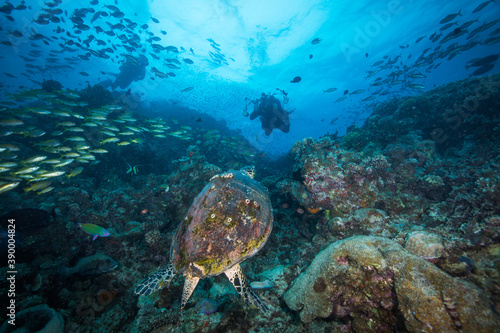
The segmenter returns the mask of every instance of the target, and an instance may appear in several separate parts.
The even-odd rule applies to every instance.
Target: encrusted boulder
[[[395,186],[393,174],[391,172],[391,165],[382,154],[367,157],[360,153],[346,150],[337,147],[336,143],[328,138],[322,138],[315,141],[311,139],[304,140],[297,142],[291,150],[290,155],[295,161],[293,169],[292,178],[282,181],[277,185],[281,193],[290,195],[304,207],[312,209],[318,209],[331,212],[332,216],[343,216],[362,208],[375,207],[376,203],[382,202],[384,190],[393,190]]]
[[[444,252],[444,248],[442,239],[439,235],[431,233],[424,231],[415,231],[407,234],[405,245],[405,249],[412,254],[416,255],[422,258],[432,262],[442,257]]]
[[[10,325],[7,320],[0,328],[0,333],[17,332],[27,332],[50,333],[64,333],[64,320],[61,314],[45,304],[42,304],[22,310],[16,314],[15,325]]]
[[[358,236],[335,242],[318,254],[306,271],[299,276],[284,296],[285,301],[290,308],[300,312],[301,321],[308,323],[319,317],[341,319],[348,322],[355,332],[367,332],[400,331],[407,330],[411,332],[451,332],[459,330],[466,332],[494,332],[500,325],[498,316],[492,311],[490,302],[485,294],[472,284],[450,276],[429,262],[408,252],[399,244],[386,238],[369,236]]]
[[[390,237],[398,233],[398,229],[396,225],[391,222],[385,211],[373,208],[362,208],[345,217],[332,217],[328,222],[330,230],[341,238],[345,238],[362,234],[363,235],[375,235],[379,236]]]

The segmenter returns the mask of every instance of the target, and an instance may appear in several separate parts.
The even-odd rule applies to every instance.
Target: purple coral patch
[[[198,313],[208,315],[216,312],[218,307],[218,305],[217,301],[210,299],[204,299],[196,303],[198,304],[196,304],[195,308],[200,312]]]

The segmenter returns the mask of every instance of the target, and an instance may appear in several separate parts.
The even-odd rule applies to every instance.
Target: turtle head
[[[255,173],[255,166],[251,165],[252,166],[247,166],[243,167],[240,171],[244,172],[246,174],[251,178],[254,179]]]

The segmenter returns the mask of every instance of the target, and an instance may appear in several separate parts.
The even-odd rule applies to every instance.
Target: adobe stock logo
[[[379,11],[371,11],[370,14],[373,19],[366,23],[363,28],[356,26],[353,29],[355,33],[352,44],[341,42],[339,46],[348,64],[352,61],[351,57],[362,52],[362,49],[366,48],[374,38],[378,36],[382,31],[382,29],[387,27],[391,22],[393,16],[402,12],[403,8],[398,0],[390,0],[387,4],[387,8]]]

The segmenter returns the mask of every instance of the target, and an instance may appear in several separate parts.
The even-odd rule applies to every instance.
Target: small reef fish
[[[11,190],[18,186],[21,183],[19,182],[12,182],[14,183],[9,183],[1,185],[0,188],[0,193],[3,193]]]
[[[137,175],[138,173],[138,168],[136,168],[140,165],[133,166],[133,167],[129,164],[127,162],[127,164],[129,168],[126,173],[128,174],[131,173],[134,175]]]
[[[48,156],[39,155],[38,156],[34,156],[23,161],[22,163],[29,164],[30,164],[42,161],[46,159],[47,157]]]
[[[491,0],[484,2],[475,8],[472,13],[474,13],[478,12],[488,5],[490,3],[494,1],[495,0]]]
[[[257,281],[250,283],[251,288],[256,289],[270,289],[274,287],[274,285],[271,281],[267,279],[267,280],[261,282]]]
[[[88,151],[92,153],[101,154],[108,153],[108,151],[104,149],[93,149],[91,150]]]
[[[121,141],[120,140],[120,139],[113,137],[109,138],[108,138],[102,141],[101,142],[100,144],[102,145],[103,144],[117,142]]]
[[[105,229],[99,226],[94,224],[87,223],[85,224],[78,224],[78,228],[79,227],[86,232],[92,235],[93,235],[93,237],[92,241],[93,241],[98,237],[106,237],[110,236],[110,233]]]
[[[75,160],[73,159],[67,159],[62,161],[60,161],[62,162],[57,164],[53,167],[57,167],[55,168],[65,166],[72,163]]]
[[[76,168],[72,170],[70,174],[66,175],[66,176],[68,179],[75,176],[79,175],[83,170],[85,168],[81,167],[76,167]]]
[[[21,169],[14,173],[15,174],[17,175],[22,174],[30,173],[35,171],[39,169],[41,167],[35,166],[33,167],[26,167]]]
[[[16,126],[23,125],[24,123],[23,121],[16,119],[8,119],[4,120],[0,120],[0,126]]]
[[[41,176],[45,178],[56,177],[60,176],[66,173],[64,172],[66,171],[52,171],[54,172],[50,172],[41,174]]]
[[[38,195],[47,193],[53,190],[55,188],[52,186],[48,186],[37,192],[36,191],[37,195]]]
[[[27,188],[24,188],[24,192],[26,193],[32,191],[36,191],[41,190],[49,186],[52,183],[49,181],[40,181],[31,186]]]
[[[439,23],[443,24],[448,22],[454,19],[458,16],[462,16],[461,11],[461,9],[458,13],[450,14],[448,15],[439,22]]]
[[[57,164],[61,163],[61,160],[57,159],[47,159],[43,161],[39,164]]]
[[[316,45],[320,43],[321,41],[321,39],[319,38],[314,38],[311,42],[312,45]]]
[[[81,259],[78,262],[74,267],[63,267],[65,266],[58,267],[58,273],[64,278],[68,277],[75,274],[82,275],[95,275],[105,273],[113,270],[118,266],[118,262],[112,258],[106,255],[102,254],[96,254],[94,255],[88,256]]]
[[[411,84],[407,86],[410,88],[415,89],[425,89],[425,86],[420,84]]]

